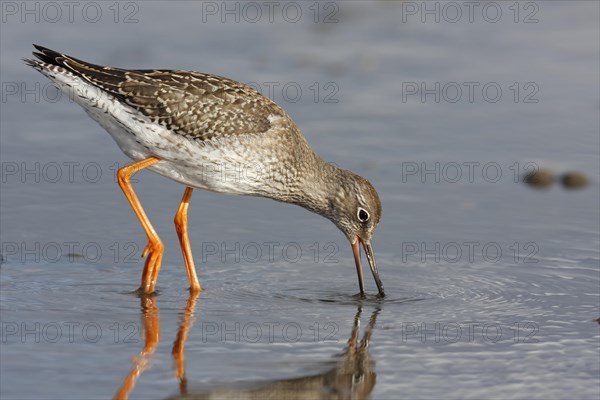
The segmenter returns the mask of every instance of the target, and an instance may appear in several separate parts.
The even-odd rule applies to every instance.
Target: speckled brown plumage
[[[271,126],[267,118],[268,115],[278,115],[284,117],[288,116],[278,105],[249,86],[237,82],[220,76],[190,71],[168,70],[127,70],[116,68],[99,66],[37,46],[41,53],[36,53],[42,61],[59,65],[118,98],[155,122],[181,135],[200,140],[207,140],[217,137],[232,135],[267,132]]]

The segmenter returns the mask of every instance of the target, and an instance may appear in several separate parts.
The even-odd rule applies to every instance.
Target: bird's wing
[[[265,133],[271,129],[271,117],[276,116],[287,117],[286,113],[272,101],[247,85],[222,77],[198,72],[170,70],[128,70],[96,65],[68,56],[40,46],[34,45],[38,51],[33,54],[44,63],[63,68],[116,97],[154,121],[183,136],[201,141],[232,135]]]

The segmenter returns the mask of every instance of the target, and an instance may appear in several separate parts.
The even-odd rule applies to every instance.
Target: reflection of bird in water
[[[358,306],[350,337],[343,352],[337,356],[333,367],[322,373],[294,378],[260,382],[238,383],[205,391],[199,390],[188,392],[188,382],[185,374],[184,347],[188,332],[192,325],[198,293],[190,295],[180,323],[177,336],[172,351],[175,373],[180,382],[178,395],[172,398],[177,399],[261,399],[359,399],[368,398],[376,383],[376,375],[373,362],[370,358],[368,347],[380,308],[375,309],[370,318],[362,338],[359,340],[362,305]],[[114,399],[127,399],[141,373],[148,368],[149,360],[160,340],[160,328],[159,311],[154,302],[154,297],[142,297],[142,323],[145,341],[144,348],[133,361],[133,366],[115,395]]]
[[[311,399],[361,399],[368,398],[376,383],[376,375],[373,362],[370,358],[368,347],[372,332],[380,309],[376,309],[371,316],[362,339],[359,339],[362,306],[359,306],[355,318],[351,334],[346,348],[342,354],[338,356],[334,367],[321,374],[311,375],[295,378],[243,384],[238,385],[234,388],[223,387],[204,392],[200,390],[189,393],[184,393],[171,399],[198,399],[221,399],[225,400],[234,399]]]

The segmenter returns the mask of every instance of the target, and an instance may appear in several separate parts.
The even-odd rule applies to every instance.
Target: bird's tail
[[[89,84],[111,94],[116,97],[122,97],[118,89],[119,85],[126,79],[125,75],[129,72],[138,72],[136,71],[128,71],[123,69],[96,65],[44,47],[34,44],[34,47],[39,51],[31,53],[38,59],[22,59],[26,64],[41,72],[53,81],[62,83],[68,86],[72,86],[80,81],[86,86]]]

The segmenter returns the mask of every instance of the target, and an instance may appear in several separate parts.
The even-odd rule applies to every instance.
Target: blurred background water
[[[473,2],[471,7],[459,2],[212,2],[31,2],[2,2],[0,153],[3,171],[0,194],[2,261],[0,268],[0,397],[5,398],[107,398],[119,393],[134,398],[267,396],[385,398],[599,398],[599,386],[600,179],[599,4],[587,1]],[[195,191],[189,213],[190,235],[203,291],[197,299],[188,297],[185,269],[171,221],[184,188],[148,171],[137,175],[136,191],[166,246],[156,298],[143,300],[133,295],[143,266],[144,233],[114,180],[115,169],[128,163],[108,134],[20,59],[30,54],[34,42],[91,62],[127,68],[177,68],[214,73],[253,85],[287,109],[322,158],[367,177],[379,191],[384,213],[373,243],[388,297],[377,300],[374,282],[367,280],[368,298],[359,299],[350,245],[331,223],[298,207],[257,199]],[[582,190],[565,190],[558,181],[543,191],[522,185],[521,176],[538,168],[549,168],[557,178],[569,170],[586,174],[590,184]],[[174,344],[178,355],[185,343],[185,376],[181,373],[182,359],[171,355]]]

